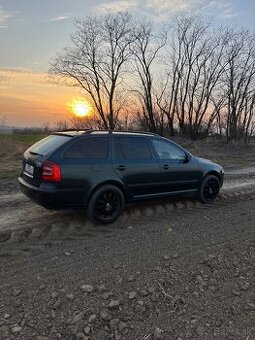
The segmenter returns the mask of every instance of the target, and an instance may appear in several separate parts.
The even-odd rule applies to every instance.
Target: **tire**
[[[87,215],[89,219],[93,222],[100,224],[106,224],[114,222],[119,216],[123,212],[124,208],[125,201],[124,196],[121,190],[117,187],[113,185],[104,185],[96,190],[91,197],[87,209]]]
[[[204,179],[200,187],[199,193],[198,197],[201,202],[206,203],[213,203],[217,197],[219,193],[220,187],[220,183],[217,177],[213,175],[207,175]]]

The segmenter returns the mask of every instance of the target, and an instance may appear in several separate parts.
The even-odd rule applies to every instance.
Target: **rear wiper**
[[[31,151],[28,152],[33,155],[43,156],[44,155]]]

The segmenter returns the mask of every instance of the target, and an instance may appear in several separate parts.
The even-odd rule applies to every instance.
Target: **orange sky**
[[[79,97],[81,94],[78,89],[72,87],[55,85],[51,83],[46,73],[33,72],[19,69],[0,69],[0,118],[5,115],[6,119],[6,125],[20,126],[25,127],[38,126],[42,126],[48,121],[53,128],[56,121],[62,120],[69,116],[70,116],[70,108],[68,105],[74,98]]]

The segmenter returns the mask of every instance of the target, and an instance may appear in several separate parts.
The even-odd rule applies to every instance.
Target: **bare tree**
[[[246,102],[244,114],[243,125],[242,130],[243,130],[245,135],[244,138],[245,143],[247,143],[253,135],[254,134],[255,122],[255,90],[253,90],[253,92],[246,100]]]
[[[104,128],[104,127],[101,120],[98,116],[94,115],[90,115],[82,117],[79,117],[71,114],[71,115],[66,118],[67,119],[61,120],[56,122],[56,127],[58,131],[61,131],[69,129],[82,130],[87,130],[100,129]]]
[[[171,41],[168,45],[167,33],[158,31],[151,22],[134,23],[130,13],[108,13],[97,17],[92,16],[76,21],[76,31],[71,37],[71,44],[57,55],[51,64],[50,73],[58,76],[59,81],[63,80],[81,88],[89,96],[95,111],[95,116],[90,116],[83,119],[73,117],[65,122],[57,122],[58,127],[119,129],[136,128],[153,131],[162,134],[166,132],[173,135],[178,131],[182,136],[194,139],[206,137],[211,133],[216,132],[228,139],[243,139],[248,142],[255,130],[255,38],[247,31],[243,30],[239,32],[228,28],[216,27],[207,17],[196,15],[180,15],[171,21]]]
[[[172,27],[173,39],[169,53],[169,68],[166,79],[161,91],[157,97],[158,106],[165,112],[173,135],[173,128],[174,120],[177,119],[180,131],[183,136],[188,136],[194,139],[207,135],[216,116],[223,104],[224,98],[217,94],[219,84],[223,73],[226,67],[227,61],[224,59],[226,42],[230,37],[228,30],[218,29],[213,30],[210,21],[203,17],[195,15],[196,16],[182,16],[176,17]]]
[[[71,46],[65,48],[55,59],[51,64],[50,73],[61,76],[62,79],[72,79],[75,85],[81,87],[90,97],[99,116],[104,128],[114,129],[118,118],[119,111],[118,102],[116,96],[117,90],[121,85],[123,76],[125,72],[124,65],[131,53],[129,47],[132,41],[132,33],[131,16],[127,12],[114,14],[108,13],[98,17],[89,17],[84,20],[77,20],[76,25],[77,31],[71,36]]]
[[[42,130],[44,133],[48,133],[50,130],[50,122],[47,121],[43,123]]]
[[[166,44],[167,40],[167,35],[164,31],[157,35],[151,22],[146,22],[138,24],[134,31],[134,35],[135,39],[131,47],[134,57],[134,61],[135,69],[139,77],[141,84],[141,90],[137,90],[142,102],[143,110],[148,122],[148,127],[151,132],[156,132],[156,128],[155,115],[153,101],[153,63],[155,62],[159,52]]]
[[[235,37],[230,41],[227,52],[228,68],[225,73],[225,84],[227,92],[227,108],[228,112],[227,123],[227,140],[235,140],[243,138],[247,139],[249,134],[249,130],[254,118],[255,90],[255,37],[248,32],[243,30],[235,34]]]
[[[170,75],[167,70],[166,73],[157,89],[156,94],[156,103],[162,116],[165,116],[167,120],[167,129],[170,135],[173,136],[175,135],[175,130],[174,126],[175,120],[175,113],[176,111],[173,104],[174,92],[177,93],[177,87],[176,89],[172,83],[172,87],[170,84],[171,79]],[[175,82],[175,78],[176,74],[174,71],[173,76],[173,82]]]
[[[3,133],[4,131],[7,120],[7,119],[6,115],[2,115],[0,118],[0,133]]]
[[[56,122],[56,130],[59,131],[63,131],[69,129],[69,122],[66,118],[65,120],[60,120]]]
[[[182,17],[175,17],[174,23],[170,26],[172,30],[172,42],[167,52],[166,62],[167,68],[166,68],[164,77],[158,90],[157,99],[157,104],[161,111],[164,112],[167,118],[170,130],[170,134],[174,136],[174,124],[176,116],[178,116],[178,122],[180,130],[182,131],[184,127],[184,111],[182,116],[179,111],[178,101],[181,82],[182,76],[185,72],[186,57],[184,45],[184,38],[192,23],[192,18]]]

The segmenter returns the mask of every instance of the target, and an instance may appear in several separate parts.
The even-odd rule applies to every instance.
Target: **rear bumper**
[[[39,187],[34,186],[26,182],[23,178],[19,177],[18,180],[20,189],[29,199],[47,209],[58,209],[82,207],[86,206],[86,190],[82,189],[51,189]]]

